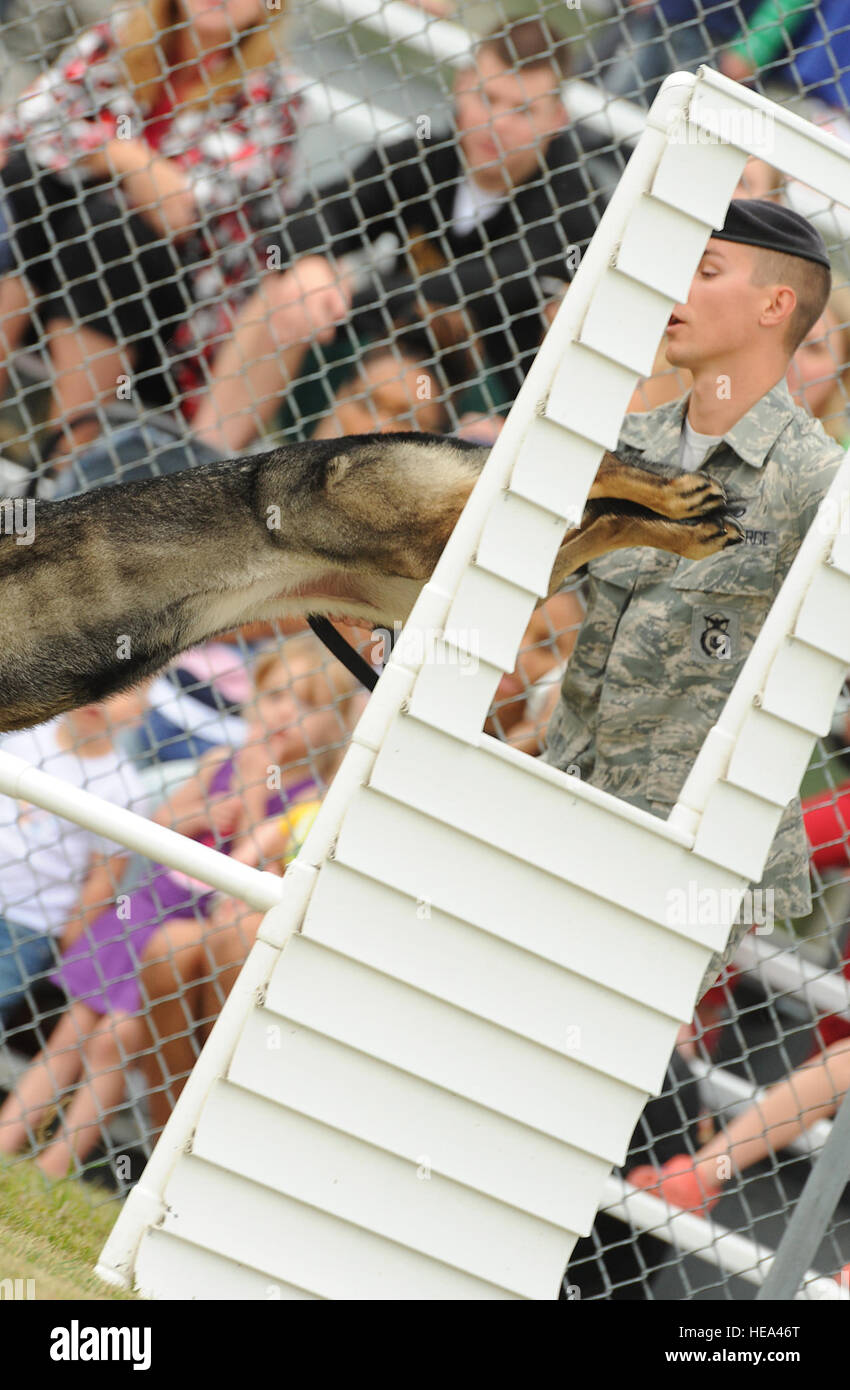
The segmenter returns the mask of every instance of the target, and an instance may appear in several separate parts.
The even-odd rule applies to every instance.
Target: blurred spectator
[[[850,32],[846,0],[763,0],[751,11],[738,39],[721,58],[720,66],[724,74],[738,81],[747,81],[757,75],[764,81],[779,81],[808,98],[816,98],[845,114],[850,103]]]
[[[41,1153],[38,1165],[51,1176],[64,1176],[75,1159],[81,1162],[99,1138],[102,1125],[125,1097],[127,1060],[137,1057],[149,1076],[151,1108],[157,1125],[163,1122],[194,1060],[190,1029],[186,1027],[183,996],[200,979],[195,967],[203,931],[197,919],[208,913],[214,896],[206,885],[179,871],[155,865],[152,880],[127,894],[89,924],[81,917],[64,931],[60,966],[52,978],[65,989],[72,1003],[46,1044],[0,1110],[0,1152],[15,1153],[38,1128],[63,1090],[83,1080],[63,1120],[62,1131]],[[256,663],[256,716],[247,745],[232,757],[223,749],[204,758],[197,774],[175,792],[153,818],[248,863],[259,863],[263,846],[253,838],[269,817],[281,818],[305,792],[316,797],[318,782],[335,764],[350,731],[333,687],[319,686],[319,643],[309,634],[291,665],[275,651]],[[144,1013],[142,979],[151,991],[156,1005]],[[273,770],[280,790],[269,790]],[[354,681],[343,671],[338,682]]]
[[[6,343],[0,385],[5,386],[9,355],[18,346],[35,311],[47,335],[54,377],[50,419],[62,432],[58,443],[83,442],[97,434],[97,421],[83,420],[98,400],[116,400],[116,381],[151,405],[173,403],[179,390],[189,414],[205,381],[205,369],[230,331],[234,314],[265,268],[268,231],[285,217],[299,101],[276,53],[274,20],[259,0],[226,0],[211,7],[202,0],[150,0],[87,31],[0,119],[0,137],[8,152],[2,176],[16,266],[0,283],[0,312]]]
[[[846,115],[850,93],[850,41],[845,0],[717,0],[627,0],[627,11],[602,29],[603,36],[590,44],[582,75],[599,78],[610,93],[649,105],[666,75],[679,70],[694,71],[700,63],[709,63],[734,81],[779,84],[810,103],[814,100]]]
[[[34,985],[56,966],[61,948],[113,898],[127,862],[127,853],[98,835],[37,806],[0,796],[0,864],[2,868],[2,916],[0,920],[0,1039],[13,1012]],[[134,771],[115,746],[114,735],[121,725],[138,716],[140,700],[134,693],[117,696],[103,704],[85,706],[38,728],[5,735],[1,749],[79,788],[89,790],[118,806],[137,810],[144,801],[145,793]]]
[[[280,653],[270,652],[257,666],[257,679],[262,681],[268,717],[283,731],[277,751],[280,768],[287,778],[287,805],[264,819],[257,817],[247,832],[232,846],[232,858],[282,874],[299,850],[345,752],[352,729],[364,707],[366,698],[356,679],[338,662],[326,658],[311,632],[287,639]],[[193,1063],[191,1028],[186,1022],[186,1008],[194,1008],[194,1019],[207,1026],[215,1019],[253,941],[263,914],[252,912],[232,898],[217,894],[208,922],[203,928],[195,919],[182,924],[182,937],[188,944],[181,967],[180,995],[175,999],[174,969],[169,958],[147,965],[143,973],[144,994],[152,1001],[151,1017],[158,1036],[181,1034],[184,1051],[181,1068],[175,1064],[171,1076],[186,1074]],[[202,983],[199,1006],[196,1002],[195,986]]]
[[[383,337],[392,317],[426,320],[425,304],[465,309],[468,314],[467,338],[479,340],[482,356],[500,371],[510,400],[515,395],[540,340],[541,278],[569,280],[596,225],[598,197],[586,182],[580,146],[561,102],[560,85],[569,68],[568,42],[537,20],[519,22],[480,41],[474,61],[455,78],[455,131],[429,132],[370,153],[344,180],[308,196],[280,231],[288,249],[283,260],[297,259],[284,274],[268,279],[242,312],[234,338],[216,359],[213,388],[196,416],[196,432],[211,446],[235,452],[246,444],[277,409],[278,397],[300,373],[309,341],[331,344],[339,325],[348,320],[354,288],[336,261],[393,232],[401,241],[391,272],[356,299],[351,328],[363,340]]]
[[[391,433],[402,431],[443,432],[449,428],[450,421],[441,396],[441,385],[432,367],[408,347],[402,349],[377,346],[367,350],[356,372],[338,390],[332,407],[312,432],[312,438],[319,439],[374,432]]]
[[[451,431],[451,408],[456,415],[476,418],[486,413],[488,398],[505,405],[493,372],[486,378],[486,391],[473,383],[484,367],[473,343],[469,343],[462,314],[458,311],[445,311],[435,307],[426,323],[395,322],[390,342],[366,345],[358,364],[347,364],[327,382],[336,384],[332,404],[315,412],[322,415],[310,436],[315,439],[373,432],[417,431],[443,433]]]
[[[752,1165],[781,1151],[818,1120],[833,1116],[850,1085],[850,1041],[839,1041],[792,1072],[786,1079],[771,1086],[762,1097],[730,1121],[721,1132],[694,1154],[678,1153],[659,1166],[641,1165],[628,1174],[629,1182],[663,1197],[672,1204],[704,1216],[714,1207],[734,1169],[739,1175]]]
[[[662,81],[671,73],[683,70],[693,71],[702,62],[717,66],[720,53],[739,38],[742,20],[746,31],[749,18],[759,6],[761,0],[739,0],[733,5],[727,0],[626,0],[625,14],[620,13],[602,28],[602,36],[593,42],[583,69],[583,75],[600,79],[607,90],[613,94],[649,105],[654,98]]]
[[[234,641],[212,641],[184,653],[145,688],[148,708],[136,731],[131,751],[148,762],[161,763],[199,758],[222,745],[239,746],[245,742],[247,727],[242,708],[250,702],[254,688],[244,653]]]
[[[827,309],[800,346],[791,362],[787,376],[788,384],[796,403],[802,405],[824,424],[825,431],[845,447],[850,446],[850,424],[847,419],[850,402],[850,288],[842,287],[832,292]]]
[[[818,1120],[833,1114],[850,1084],[850,1023],[840,1015],[822,1017],[815,1026],[813,1051],[805,1063],[784,1080],[770,1087],[762,1098],[733,1119],[723,1131],[698,1148],[694,1156],[680,1152],[659,1165],[643,1165],[629,1174],[629,1180],[638,1186],[655,1190],[672,1204],[704,1215],[715,1206],[734,1167],[739,1174],[754,1164],[782,1150]],[[811,864],[820,871],[849,867],[847,837],[850,794],[837,788],[826,800],[821,792],[803,802],[804,825],[811,848]],[[844,959],[843,972],[850,979],[850,959]]]
[[[105,0],[66,0],[38,4],[31,0],[3,0],[0,25],[0,107],[7,106],[58,57],[62,49],[84,28],[101,20],[110,6]]]
[[[556,593],[536,609],[523,637],[515,671],[503,676],[497,688],[490,717],[485,725],[485,731],[536,757],[542,752],[547,726],[558,700],[560,683],[584,616],[584,609],[576,591]]]

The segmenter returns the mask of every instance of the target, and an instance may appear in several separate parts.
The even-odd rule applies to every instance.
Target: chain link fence
[[[850,36],[843,4],[775,0],[573,3],[518,9],[437,0],[316,0],[298,5],[153,1],[112,11],[93,0],[1,3],[0,472],[7,497],[58,497],[314,438],[382,430],[431,430],[492,443],[623,168],[647,107],[666,73],[708,62],[849,140]],[[118,1199],[136,1179],[224,1000],[260,920],[239,903],[34,807],[0,801],[0,1156],[28,1155],[52,1178],[91,1180]],[[751,1299],[758,1280],[758,1244],[775,1250],[850,1077],[850,993],[848,989],[850,701],[840,706],[803,784],[816,908],[804,922],[761,921],[681,1034],[662,1096],[648,1104],[623,1173],[664,1165],[672,1207],[708,1215],[740,1237],[733,1262],[711,1237],[678,1239],[676,1217],[643,1230],[604,1210],[565,1271],[564,1299]],[[2,740],[7,751],[250,864],[285,873],[335,772],[366,696],[308,632],[287,623],[258,625],[189,653],[143,689]],[[829,308],[796,355],[788,381],[797,399],[846,445],[850,330],[847,214],[752,159],[738,194],[776,198],[813,217],[829,244],[836,286]],[[537,757],[584,611],[580,585],[545,602],[528,630],[516,670],[502,681],[486,730]],[[850,1207],[846,1192],[823,1237],[814,1268],[835,1277],[850,1260]],[[631,408],[646,410],[688,389],[660,348],[654,375],[639,387]],[[392,635],[359,631],[356,644],[379,670]]]

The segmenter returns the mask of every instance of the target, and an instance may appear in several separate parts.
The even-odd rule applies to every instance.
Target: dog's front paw
[[[696,473],[683,473],[669,480],[665,487],[665,514],[672,519],[685,520],[709,514],[727,506],[728,498],[726,490],[722,482],[708,474]]]
[[[678,552],[688,559],[702,559],[743,543],[746,538],[744,529],[733,516],[726,512],[720,511],[693,521],[688,525],[684,547]]]

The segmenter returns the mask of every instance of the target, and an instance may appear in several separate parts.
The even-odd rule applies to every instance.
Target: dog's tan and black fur
[[[101,488],[62,502],[36,502],[33,543],[19,545],[13,533],[0,536],[0,730],[20,729],[132,686],[187,648],[251,620],[313,613],[346,616],[367,625],[388,625],[407,616],[424,581],[428,578],[488,455],[488,449],[435,435],[360,436],[303,444],[147,481]],[[586,562],[620,546],[649,545],[696,559],[740,542],[743,532],[727,511],[723,487],[707,475],[650,472],[604,456],[580,527],[567,532],[553,571],[551,593]]]

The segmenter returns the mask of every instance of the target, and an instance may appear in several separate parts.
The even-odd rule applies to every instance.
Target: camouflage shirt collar
[[[754,405],[723,437],[723,442],[743,461],[756,468],[762,467],[771,448],[794,414],[796,409],[784,377]],[[676,461],[683,421],[689,399],[687,395],[650,412],[625,416],[620,436],[622,442],[642,452],[651,451],[658,461]]]

